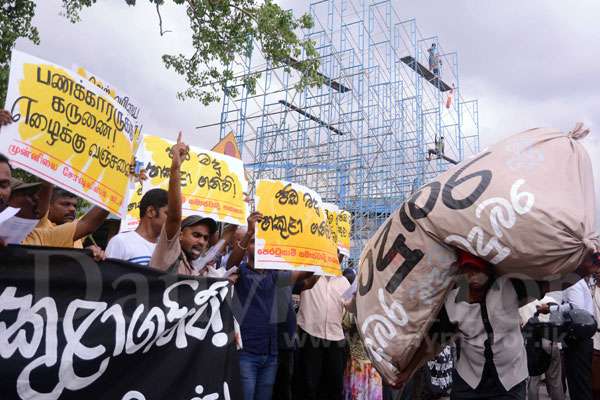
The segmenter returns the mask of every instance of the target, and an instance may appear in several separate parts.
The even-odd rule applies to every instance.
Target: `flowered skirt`
[[[382,383],[381,378],[370,362],[361,362],[351,356],[348,359],[344,377],[344,383],[343,400],[382,400]]]

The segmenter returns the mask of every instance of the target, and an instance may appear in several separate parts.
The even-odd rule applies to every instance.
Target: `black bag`
[[[556,311],[550,313],[550,318],[548,322],[540,322],[537,317],[538,313],[534,314],[534,317],[530,318],[528,323],[534,327],[538,336],[555,342],[567,339],[574,340],[585,340],[590,338],[596,333],[597,325],[595,318],[585,310],[573,309],[563,312]]]
[[[533,317],[523,326],[521,331],[524,338],[527,357],[527,363],[529,374],[529,376],[538,376],[544,373],[549,367],[551,360],[551,355],[542,348],[542,337],[540,336],[536,325],[540,321]]]
[[[572,340],[587,340],[595,335],[597,328],[597,324],[595,318],[585,310],[574,309],[565,313],[565,317],[571,321],[567,330],[567,337]]]

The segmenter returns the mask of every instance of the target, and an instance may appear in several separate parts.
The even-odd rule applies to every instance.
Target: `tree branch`
[[[159,4],[157,2],[156,6],[156,10],[159,18],[159,22],[160,34],[162,36],[167,33],[173,31],[167,30],[163,31],[162,23],[162,19],[159,8]]]
[[[246,10],[243,9],[231,3],[229,3],[229,6],[235,9],[236,9],[246,15],[253,20],[258,23],[258,21],[257,17]]]

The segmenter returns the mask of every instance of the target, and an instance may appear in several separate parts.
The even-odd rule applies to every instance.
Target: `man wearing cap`
[[[538,282],[530,281],[532,285],[526,285],[525,281],[496,276],[492,266],[488,262],[465,251],[458,250],[458,254],[461,272],[455,287],[450,293],[436,323],[430,331],[430,337],[435,329],[442,334],[436,338],[443,344],[456,332],[458,337],[457,345],[459,357],[456,361],[451,394],[451,399],[482,399],[503,398],[526,399],[526,380],[528,376],[527,357],[520,329],[518,309],[520,300],[526,297],[540,297],[543,290]],[[425,339],[405,370],[399,376],[393,386],[397,387],[407,382],[420,361],[430,350]]]
[[[49,205],[49,201],[45,201],[46,198],[45,193],[51,193],[51,185],[46,182],[42,183],[40,182],[26,183],[12,176],[10,184],[11,187],[10,196],[7,204],[12,207],[19,208],[19,212],[15,216],[26,219],[35,219],[39,220],[47,211]],[[39,191],[42,196],[42,200],[40,203]]]
[[[524,280],[495,275],[492,264],[465,251],[457,249],[461,272],[455,287],[450,293],[443,308],[429,333],[429,338],[445,344],[456,332],[459,339],[457,343],[459,357],[456,362],[451,399],[471,399],[506,398],[525,399],[525,381],[528,375],[526,351],[520,329],[518,309],[521,300],[532,297],[539,299],[549,291],[550,285],[548,281],[539,282],[531,280]],[[429,340],[424,339],[412,360],[393,385],[399,387],[406,383],[420,362],[431,350],[428,344]],[[593,265],[591,258],[587,257],[583,263],[572,273],[582,278],[599,269]],[[565,289],[573,283],[572,276],[567,276],[563,280],[552,283]]]
[[[195,215],[187,217],[182,222],[182,207],[180,167],[189,150],[189,146],[181,141],[181,130],[176,144],[173,148],[172,163],[170,169],[168,199],[168,208],[166,221],[161,231],[155,248],[149,263],[150,267],[186,275],[202,275],[205,271],[195,270],[192,264],[194,260],[201,256],[208,243],[212,234],[216,232],[217,226],[213,219]]]

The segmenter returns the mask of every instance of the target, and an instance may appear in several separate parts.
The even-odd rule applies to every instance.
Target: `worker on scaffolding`
[[[436,134],[435,141],[435,148],[433,149],[430,148],[428,151],[428,156],[427,158],[429,162],[433,159],[438,159],[442,157],[444,153],[444,141],[443,137],[440,136],[439,142]]]
[[[439,69],[442,65],[442,61],[439,57],[439,53],[436,48],[436,43],[432,43],[431,47],[428,49],[429,57],[429,70],[432,71],[435,76],[439,76]]]

